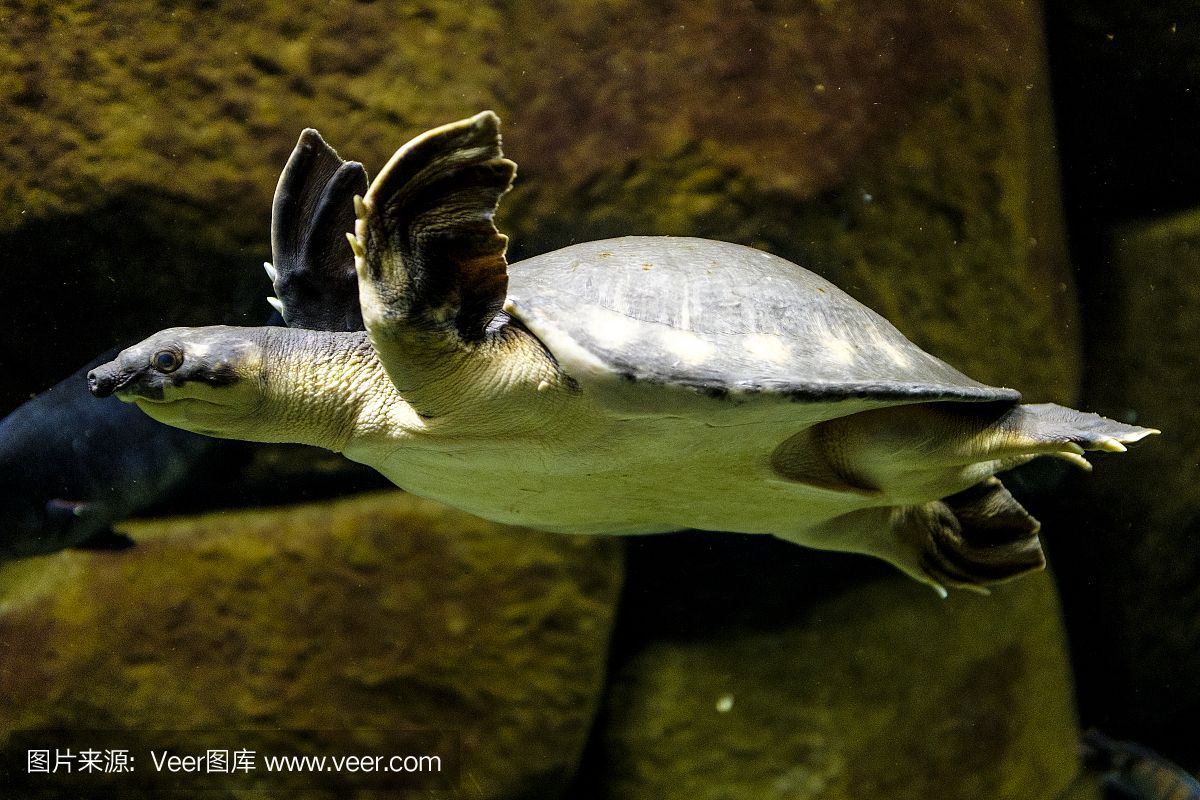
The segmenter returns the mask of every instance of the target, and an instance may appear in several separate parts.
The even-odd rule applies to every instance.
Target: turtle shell
[[[686,387],[708,395],[775,394],[803,401],[829,401],[850,398],[905,402],[940,400],[1016,402],[1021,395],[1013,389],[991,387],[972,379],[911,343],[889,322],[823,278],[780,257],[748,247],[704,239],[668,237],[628,237],[577,244],[510,265],[507,311],[538,336],[568,373],[586,380],[619,378],[638,383]]]

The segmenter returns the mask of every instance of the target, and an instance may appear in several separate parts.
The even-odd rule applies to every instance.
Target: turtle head
[[[164,330],[122,351],[115,359],[92,370],[88,375],[89,390],[97,397],[115,396],[124,401],[135,403],[150,416],[161,422],[197,433],[228,438],[239,438],[258,412],[261,402],[264,353],[259,329],[221,326],[198,328],[172,328]]]

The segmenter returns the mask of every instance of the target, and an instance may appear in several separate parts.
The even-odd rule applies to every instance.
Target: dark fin
[[[903,535],[915,537],[922,549],[921,567],[936,583],[966,588],[974,588],[1010,580],[1024,574],[1045,568],[1045,561],[1038,535],[1040,525],[1012,496],[997,478],[991,477],[970,488],[942,500],[902,509],[895,525],[905,528]]]
[[[89,501],[80,501],[57,498],[52,498],[46,502],[45,507],[47,517],[54,522],[65,524],[76,519],[85,517],[98,510],[97,504]]]
[[[358,208],[355,247],[361,279],[376,295],[369,310],[364,299],[364,315],[374,340],[402,338],[409,333],[455,333],[465,342],[481,341],[505,300],[507,290],[506,237],[498,232],[493,219],[500,197],[508,190],[515,174],[515,164],[502,157],[497,116],[487,110],[471,118],[437,128],[415,138],[397,152],[374,181]]]
[[[98,551],[117,551],[126,550],[136,546],[136,542],[132,538],[125,534],[117,532],[111,529],[107,529],[74,546],[76,549]]]
[[[345,238],[355,228],[354,198],[368,190],[367,172],[359,162],[344,162],[314,129],[305,129],[279,178],[272,208],[272,265],[268,271],[285,320],[289,326],[314,330],[346,331],[363,330],[353,254]]]

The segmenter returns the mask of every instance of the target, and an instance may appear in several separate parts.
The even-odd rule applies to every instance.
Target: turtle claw
[[[1089,425],[1078,431],[1068,442],[1079,449],[1080,453],[1087,451],[1095,451],[1113,453],[1123,453],[1128,451],[1127,445],[1135,443],[1151,435],[1160,434],[1159,430],[1127,425],[1094,415],[1087,415],[1083,412],[1076,412],[1080,417],[1091,416],[1096,420],[1088,420]]]
[[[1067,462],[1080,469],[1086,472],[1092,472],[1093,466],[1081,453],[1069,452],[1055,452],[1050,454],[1051,456]]]
[[[273,309],[282,315],[284,314],[284,307],[282,302],[276,296],[267,296],[266,300]]]
[[[941,600],[946,600],[949,595],[948,589],[940,583],[932,574],[925,572],[923,576],[912,576],[931,587]]]
[[[269,279],[273,282],[278,279],[278,272],[270,262],[264,262],[263,266]]]
[[[1148,428],[1144,428],[1133,426],[1128,426],[1132,429],[1121,437],[1118,441],[1124,444],[1132,444],[1140,441],[1148,436],[1161,434],[1160,429]]]

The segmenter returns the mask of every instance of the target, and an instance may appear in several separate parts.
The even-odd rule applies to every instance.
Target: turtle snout
[[[128,377],[122,376],[114,361],[91,370],[87,376],[88,388],[93,395],[98,398],[110,397],[115,391],[129,381]]]

